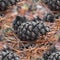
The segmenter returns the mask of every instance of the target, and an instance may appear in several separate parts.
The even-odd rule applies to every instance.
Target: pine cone
[[[49,32],[49,27],[47,26],[42,22],[37,22],[33,20],[34,21],[30,21],[26,20],[23,22],[20,21],[24,21],[22,19],[18,21],[22,23],[18,23],[17,24],[18,20],[14,21],[17,23],[13,24],[15,26],[13,27],[15,31],[16,31],[18,36],[21,40],[25,40],[30,41],[36,40],[40,37],[38,36],[46,35],[47,32]]]
[[[0,11],[6,11],[4,10],[8,9],[9,6],[14,5],[21,0],[0,0]]]
[[[56,11],[60,10],[60,0],[41,0],[46,4],[47,4],[50,9]]]
[[[54,47],[51,48],[43,53],[43,56],[44,60],[48,60],[48,57],[52,54],[50,53],[56,52],[56,48]]]
[[[48,60],[60,60],[60,52],[58,51],[59,52],[55,52],[51,54],[48,58]]]
[[[53,47],[49,49],[49,50],[44,52],[43,55],[44,60],[60,60],[60,51],[56,49],[56,47],[54,45]]]
[[[0,52],[0,60],[20,60],[19,56],[18,56],[9,48],[5,48],[1,51]]]
[[[22,23],[21,26],[18,27],[18,34],[20,39],[23,40],[27,40],[28,42],[28,40],[32,41],[38,39],[40,35],[46,35],[46,34],[49,30],[49,29],[46,25],[45,27],[43,23],[39,24],[41,23],[31,22],[25,22],[27,23]]]

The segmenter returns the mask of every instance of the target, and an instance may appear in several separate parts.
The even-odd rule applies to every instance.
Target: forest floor
[[[10,47],[12,50],[14,50],[15,53],[20,56],[21,60],[37,60],[42,58],[42,55],[44,51],[48,50],[52,46],[56,43],[59,34],[58,33],[59,33],[59,30],[60,30],[60,19],[57,19],[54,23],[50,23],[48,22],[48,23],[46,22],[47,25],[49,25],[51,29],[51,32],[48,33],[46,36],[44,36],[39,39],[37,41],[34,42],[32,42],[33,45],[28,47],[28,49],[27,48],[23,48],[23,50],[20,50],[21,47],[20,46],[24,46],[24,45],[27,45],[30,44],[30,42],[22,41],[21,40],[17,38],[17,36],[15,35],[14,30],[13,31],[12,24],[13,24],[14,19],[18,14],[17,12],[12,12],[12,11],[10,11],[14,6],[12,8],[10,8],[10,10],[8,10],[8,11],[4,12],[5,16],[2,17],[0,17],[0,50],[4,48],[4,46],[7,46]],[[57,34],[56,33],[57,33]],[[57,35],[58,34],[58,35]],[[43,60],[43,59],[42,60]]]

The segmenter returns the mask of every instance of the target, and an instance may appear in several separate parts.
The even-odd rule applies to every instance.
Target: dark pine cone
[[[47,4],[50,9],[55,11],[60,10],[60,0],[42,0],[43,2]]]
[[[4,10],[8,9],[9,6],[14,5],[21,0],[0,0],[0,11],[6,11]]]
[[[19,20],[16,20],[15,26],[13,23],[14,27],[14,30],[17,31],[17,34],[20,39],[23,40],[31,41],[36,40],[40,37],[38,36],[46,35],[46,33],[50,31],[48,26],[47,26],[42,22],[29,21],[25,20],[27,21],[22,22],[20,21],[24,21],[22,20],[17,21]],[[20,25],[19,22],[21,22]],[[17,23],[17,22],[18,22],[19,23]]]
[[[55,52],[50,55],[47,60],[60,60],[60,52],[58,51],[59,52]]]
[[[43,56],[44,60],[60,60],[60,51],[58,50],[54,47],[49,50],[45,52],[44,52]]]
[[[19,56],[16,55],[12,50],[8,48],[4,48],[1,52],[0,50],[0,60],[20,60]]]
[[[38,23],[31,21],[33,22],[30,22],[22,23],[20,27],[19,25],[18,32],[19,38],[22,40],[28,40],[32,41],[38,39],[40,35],[46,35],[46,34],[49,30],[49,29],[46,25],[45,27],[43,23]]]
[[[53,47],[47,51],[44,52],[43,55],[44,60],[48,60],[48,57],[52,54],[50,53],[56,52],[56,48],[54,47]]]
[[[55,16],[53,14],[50,13],[46,14],[46,15],[43,19],[44,21],[53,23],[55,20]]]

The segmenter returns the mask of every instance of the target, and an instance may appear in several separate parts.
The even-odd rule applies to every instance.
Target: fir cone
[[[20,0],[0,0],[0,11],[5,11],[5,10],[9,8],[7,7],[14,5],[18,2],[20,2]]]
[[[46,4],[47,4],[50,9],[56,11],[60,10],[60,0],[41,0]]]
[[[41,34],[41,37],[43,35],[47,35],[45,34],[49,31],[49,27],[48,26],[44,26],[44,24],[42,23],[38,23],[31,21],[33,22],[29,22],[23,23],[18,27],[18,35],[21,40],[28,40],[26,41],[30,40],[29,41],[37,40]]]
[[[5,48],[1,50],[0,53],[0,60],[20,60],[19,56],[18,56],[9,48]]]
[[[56,52],[56,48],[54,47],[50,49],[49,50],[44,52],[43,55],[44,60],[48,60],[48,59],[51,54],[51,53]]]
[[[44,60],[60,60],[60,51],[58,49],[57,50],[55,46],[49,49],[49,50],[44,52],[43,55]]]
[[[26,19],[19,17],[21,18],[15,19],[15,20],[13,24],[14,31],[16,31],[19,38],[23,41],[24,40],[29,41],[33,41],[38,39],[40,37],[38,36],[46,35],[46,33],[50,31],[49,27],[45,25],[42,21],[40,21],[37,19],[30,21],[29,21]]]
[[[51,54],[48,58],[48,60],[60,60],[60,52],[58,51],[59,52],[55,52]]]

